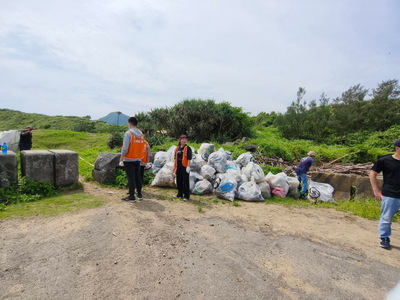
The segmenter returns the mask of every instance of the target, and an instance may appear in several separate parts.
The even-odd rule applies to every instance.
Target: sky
[[[185,99],[212,99],[219,103],[225,101],[253,115],[263,112],[284,112],[295,98],[300,86],[306,89],[305,101],[318,100],[322,92],[332,99],[338,97],[351,86],[359,83],[371,90],[384,80],[399,79],[400,63],[400,0],[323,0],[168,0],[66,0],[62,1],[46,0],[0,0],[0,107],[31,113],[54,115],[90,116],[95,120],[117,110],[129,115],[161,107],[170,107]]]

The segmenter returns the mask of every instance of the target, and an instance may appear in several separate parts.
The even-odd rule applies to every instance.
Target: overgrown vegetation
[[[57,191],[53,185],[47,183],[30,181],[25,178],[21,178],[16,186],[12,186],[5,188],[0,188],[0,210],[5,210],[7,205],[21,203],[32,202],[37,201],[45,197],[53,196],[57,194]]]
[[[275,125],[286,139],[300,139],[311,140],[317,143],[334,144],[353,146],[365,143],[365,135],[377,132],[383,132],[391,128],[393,132],[397,132],[397,138],[399,137],[400,129],[400,87],[397,80],[388,80],[381,83],[369,94],[369,90],[365,88],[360,84],[352,86],[339,97],[334,99],[329,98],[323,93],[318,100],[319,104],[318,106],[316,99],[309,102],[303,100],[306,93],[305,88],[300,87],[297,93],[297,99],[290,104],[285,114],[268,113],[261,113],[254,119],[259,124],[265,126]],[[393,142],[393,138],[389,141],[385,140],[386,146]],[[366,98],[370,95],[369,99]]]

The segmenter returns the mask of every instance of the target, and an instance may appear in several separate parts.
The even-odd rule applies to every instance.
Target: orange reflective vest
[[[141,159],[142,163],[143,163],[147,164],[148,162],[148,157],[149,145],[147,141],[145,139],[144,141],[144,145],[145,143],[143,150],[144,151],[143,154],[143,158]]]
[[[187,150],[188,152],[187,147],[188,147],[186,144],[183,150],[182,165],[185,167],[189,166],[188,165]],[[178,145],[175,150],[175,154],[174,167],[176,170],[177,166],[177,154],[179,147]]]
[[[143,137],[136,137],[130,130],[131,138],[130,145],[127,153],[124,157],[128,159],[139,160],[143,161],[144,157],[146,157],[146,161],[147,159],[147,151],[145,156],[145,152],[146,146],[146,142]]]

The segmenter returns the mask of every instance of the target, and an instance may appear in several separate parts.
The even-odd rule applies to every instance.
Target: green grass
[[[79,192],[80,193],[72,193],[46,198],[36,202],[12,204],[13,205],[8,205],[4,211],[0,211],[0,219],[15,217],[45,216],[52,216],[64,213],[71,212],[86,208],[94,208],[103,205],[104,201],[87,194]]]
[[[87,181],[92,179],[92,172],[93,166],[99,154],[103,152],[112,152],[118,150],[110,150],[107,146],[107,141],[110,135],[107,133],[96,133],[76,132],[64,130],[35,130],[33,140],[33,150],[62,149],[76,151],[83,160],[79,159],[79,172]]]
[[[285,198],[273,197],[266,200],[265,204],[277,204],[282,205],[286,207],[304,207],[320,209],[321,208],[332,208],[339,211],[343,211],[350,212],[357,216],[372,220],[378,220],[380,217],[380,202],[374,199],[370,198],[357,198],[351,201],[341,201],[329,203],[319,201],[316,205],[312,204],[307,200],[300,200],[289,197]],[[394,222],[400,222],[400,217],[399,212],[393,219]]]

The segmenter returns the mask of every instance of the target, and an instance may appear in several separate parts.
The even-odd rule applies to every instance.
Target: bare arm
[[[369,175],[370,181],[375,197],[378,201],[382,201],[383,199],[382,193],[378,186],[377,179],[377,174],[379,174],[375,171],[371,170]]]

